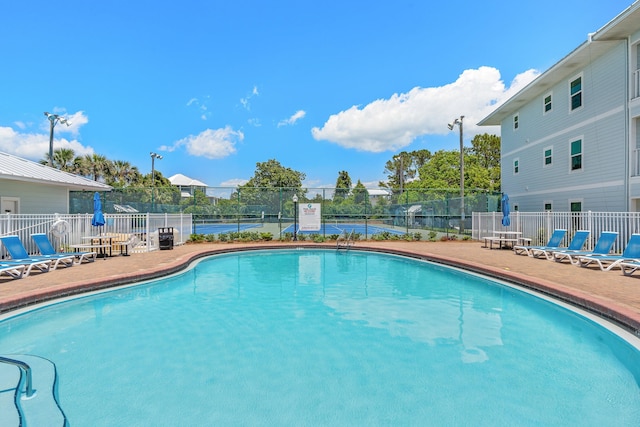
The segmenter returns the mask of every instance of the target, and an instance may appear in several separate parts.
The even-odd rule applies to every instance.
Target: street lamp
[[[70,127],[71,123],[67,119],[56,114],[52,114],[44,111],[44,114],[50,122],[50,127],[49,150],[49,166],[53,168],[53,148],[54,128],[57,123],[63,123]]]
[[[452,123],[448,124],[449,130],[453,130],[456,124],[459,128],[460,156],[460,205],[461,214],[460,227],[460,233],[462,233],[464,229],[465,212],[464,199],[464,167],[463,126],[463,122],[464,116],[460,116],[460,119],[456,118]]]
[[[298,202],[298,198],[296,194],[294,194],[292,198],[294,205],[294,226],[293,241],[297,241],[297,216],[298,210],[297,206]]]
[[[164,157],[154,152],[150,152],[150,154],[152,162],[152,167],[151,171],[152,177],[152,181],[151,200],[152,210],[155,210],[154,196],[155,188],[155,159],[161,160]]]
[[[154,172],[155,168],[154,167],[155,159],[161,160],[164,157],[154,152],[150,152],[150,154],[152,162],[152,167],[151,171],[152,177],[152,187],[155,187],[155,176]]]

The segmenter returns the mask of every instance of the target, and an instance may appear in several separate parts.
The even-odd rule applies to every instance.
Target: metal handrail
[[[347,237],[343,238],[344,242],[343,248],[344,247],[348,250],[351,245],[353,245],[354,240],[355,236],[355,230],[352,230],[351,233],[347,233],[346,230],[342,233]],[[337,245],[337,249],[341,249],[340,241],[341,243],[342,234],[338,239],[336,243]]]
[[[23,370],[26,374],[26,397],[28,398],[32,397],[33,393],[32,382],[32,376],[31,367],[25,362],[21,361],[0,356],[0,363],[4,363],[14,365],[18,367]]]

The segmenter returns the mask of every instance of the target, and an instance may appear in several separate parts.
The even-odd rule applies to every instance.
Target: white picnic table
[[[517,244],[529,244],[531,241],[531,239],[522,237],[522,232],[516,231],[497,230],[492,232],[494,234],[491,236],[484,236],[484,247],[488,247],[493,250],[493,244],[497,242],[497,248],[499,249],[507,247],[512,247]]]

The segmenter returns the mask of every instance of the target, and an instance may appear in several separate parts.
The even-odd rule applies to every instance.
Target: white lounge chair
[[[626,262],[640,262],[640,234],[632,234],[628,243],[621,255],[594,255],[578,256],[579,266],[586,267],[593,263],[598,265],[601,271],[608,271],[616,267],[620,266],[621,263]]]
[[[607,255],[609,254],[618,235],[617,232],[606,231],[602,232],[593,250],[591,251],[582,251],[580,250],[576,251],[562,250],[553,252],[553,261],[560,262],[567,260],[572,264],[576,265],[580,264],[577,258],[580,256],[595,255]]]
[[[515,254],[520,254],[524,253],[529,256],[533,256],[532,254],[532,250],[546,250],[561,249],[560,244],[562,240],[565,236],[567,231],[566,229],[555,229],[551,237],[546,245],[542,246],[535,246],[515,245],[513,248]]]
[[[570,251],[577,251],[582,249],[590,233],[588,230],[579,230],[575,232],[575,233],[570,243],[565,250]],[[557,248],[547,248],[549,247],[539,248],[534,247],[530,249],[531,256],[536,258],[544,256],[545,258],[549,260],[553,259],[553,253],[559,249]]]
[[[96,260],[97,252],[92,251],[78,252],[63,252],[57,253],[46,234],[42,233],[36,233],[31,235],[32,239],[36,244],[41,254],[45,256],[57,257],[63,259],[67,259],[71,258],[73,263],[77,265],[82,263],[83,261],[92,262]]]
[[[0,275],[6,274],[7,275],[14,279],[18,279],[23,277],[24,272],[25,268],[25,265],[21,263],[15,263],[4,261],[0,262]]]
[[[18,264],[26,266],[22,277],[27,277],[31,272],[34,267],[41,272],[47,272],[51,270],[54,259],[51,258],[30,256],[27,252],[22,243],[17,235],[11,235],[9,236],[2,236],[0,239],[11,258],[10,260],[3,260],[0,262],[6,262],[10,264]]]

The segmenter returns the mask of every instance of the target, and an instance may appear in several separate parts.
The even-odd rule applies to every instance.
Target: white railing
[[[35,233],[46,233],[56,247],[68,249],[71,245],[85,243],[84,238],[107,233],[135,234],[140,242],[140,250],[149,251],[158,249],[157,228],[174,227],[174,244],[178,245],[187,241],[192,233],[192,214],[186,214],[122,213],[124,214],[104,214],[106,225],[98,227],[90,225],[93,214],[0,214],[0,236],[9,235],[18,235],[29,252],[33,254],[37,254],[37,249],[30,236]],[[53,224],[58,220],[63,220],[69,222],[69,232],[61,238],[54,237],[50,232]],[[3,247],[0,252],[0,257],[6,257],[6,252]]]
[[[614,231],[620,233],[611,251],[619,253],[623,251],[632,233],[640,233],[640,212],[521,212],[517,211],[510,214],[510,226],[506,227],[502,225],[503,214],[499,212],[490,212],[486,213],[474,212],[472,223],[472,238],[479,240],[486,236],[490,236],[497,231],[516,231],[521,232],[523,237],[532,238],[532,245],[545,245],[554,229],[567,229],[567,235],[563,243],[566,247],[576,230],[590,230],[590,236],[586,245],[586,249],[592,249],[600,235],[604,231]]]

